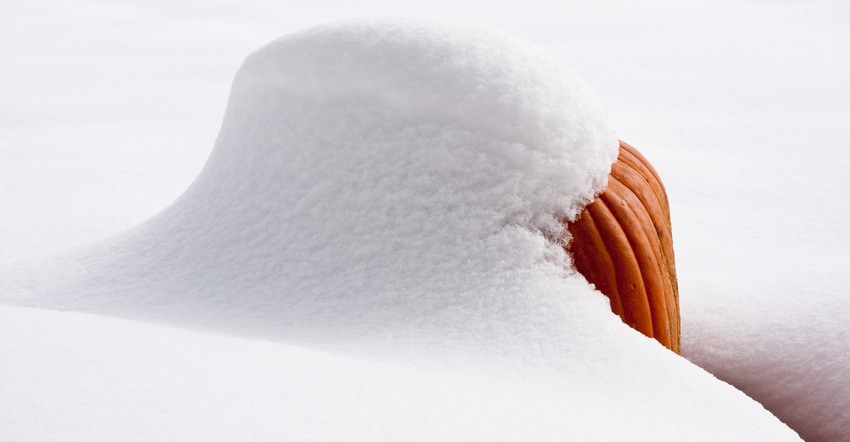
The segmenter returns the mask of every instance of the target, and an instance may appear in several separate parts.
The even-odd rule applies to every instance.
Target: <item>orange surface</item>
[[[677,353],[680,351],[680,319],[677,281],[674,258],[669,208],[666,192],[655,170],[644,157],[631,146],[621,141],[618,159],[612,167],[607,188],[568,226],[572,238],[566,249],[572,254],[576,269],[610,299],[612,311],[621,317],[625,323]]]

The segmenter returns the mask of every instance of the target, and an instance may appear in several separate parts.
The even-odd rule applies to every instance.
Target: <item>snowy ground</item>
[[[670,195],[683,318],[683,356],[759,401],[754,401],[598,316],[592,305],[576,304],[606,338],[586,336],[564,345],[543,341],[542,350],[517,353],[511,344],[470,356],[469,336],[452,338],[445,353],[433,348],[442,339],[413,340],[422,350],[392,346],[393,335],[369,343],[311,345],[305,341],[255,340],[233,332],[185,330],[185,315],[164,325],[87,314],[0,306],[0,435],[9,440],[213,439],[344,438],[501,439],[622,439],[639,431],[648,438],[770,440],[794,437],[761,404],[807,440],[847,440],[850,429],[850,271],[850,207],[846,204],[850,106],[850,10],[843,2],[656,2],[651,6],[614,1],[558,4],[491,2],[477,4],[388,2],[283,4],[256,2],[130,2],[2,1],[0,10],[0,280],[20,279],[35,292],[51,275],[31,276],[56,264],[49,256],[118,234],[156,215],[183,193],[203,168],[218,133],[234,74],[248,53],[281,35],[337,19],[379,15],[411,15],[461,19],[497,27],[526,39],[578,71],[607,105],[616,135],[639,148],[658,168]],[[207,311],[229,312],[225,305],[206,305]],[[506,338],[495,325],[496,333],[470,335]],[[539,341],[520,335],[515,345]],[[22,295],[0,292],[0,300]]]

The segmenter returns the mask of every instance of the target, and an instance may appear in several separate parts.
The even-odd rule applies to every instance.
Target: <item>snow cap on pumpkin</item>
[[[382,198],[400,191],[430,193],[436,185],[408,181],[413,172],[418,180],[440,180],[453,197],[436,199],[432,203],[464,201],[501,214],[501,222],[541,228],[542,217],[571,218],[603,188],[617,153],[617,143],[602,105],[587,85],[573,71],[549,54],[521,39],[494,29],[439,22],[397,19],[360,21],[319,27],[275,40],[248,57],[235,78],[224,129],[205,173],[280,171],[292,167],[298,176],[318,172],[310,184],[331,181],[341,185],[370,185],[372,175],[381,175],[391,186],[369,188],[372,197]],[[393,161],[413,160],[416,164],[406,165]],[[436,212],[446,207],[431,207]]]
[[[368,20],[320,27],[278,39],[250,55],[236,74],[220,134],[202,173],[174,204],[143,225],[89,253],[74,264],[87,269],[74,297],[53,300],[66,308],[245,329],[275,337],[318,333],[344,337],[390,330],[394,336],[428,330],[466,336],[515,337],[520,333],[561,335],[569,315],[579,322],[581,305],[603,312],[605,300],[572,271],[559,239],[565,230],[563,219],[574,217],[603,187],[619,146],[600,103],[573,71],[529,43],[499,31],[471,26],[412,20]]]

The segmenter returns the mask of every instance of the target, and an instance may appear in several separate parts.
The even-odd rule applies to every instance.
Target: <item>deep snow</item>
[[[618,135],[640,148],[655,163],[670,190],[683,303],[684,354],[760,400],[809,439],[838,440],[847,434],[847,323],[847,242],[846,177],[846,133],[847,73],[845,15],[840,2],[814,5],[746,3],[711,6],[658,4],[651,7],[566,5],[561,10],[534,17],[538,5],[495,5],[475,20],[496,24],[531,39],[579,69],[598,87],[613,113]],[[150,8],[125,5],[82,18],[69,14],[42,21],[23,18],[51,16],[35,2],[13,7],[2,23],[9,43],[0,47],[15,67],[3,70],[4,84],[19,85],[3,94],[2,154],[3,205],[9,209],[2,223],[5,259],[53,251],[122,229],[142,220],[176,196],[200,168],[220,113],[228,78],[243,54],[280,31],[270,32],[275,14],[242,14],[224,24],[209,9],[201,15],[186,12],[178,3]],[[77,40],[51,38],[50,26],[61,32],[82,19],[100,26],[73,26]],[[310,16],[325,19],[352,14],[344,9],[331,13],[305,9],[288,23]],[[33,375],[56,379],[64,372],[56,362]],[[179,81],[166,77],[177,65],[192,73]],[[56,14],[77,10],[77,4],[51,4]],[[97,353],[79,351],[80,360],[97,360]],[[792,217],[803,204],[814,216]],[[133,380],[111,371],[119,385]],[[363,10],[381,11],[395,7],[368,5]],[[161,390],[148,396],[153,402],[167,396]],[[64,339],[61,343],[79,348],[80,341]],[[17,383],[37,392],[37,382]],[[31,313],[15,311],[24,323]],[[467,18],[482,10],[470,6]],[[118,38],[103,40],[101,30]],[[191,50],[177,51],[175,44],[184,44]],[[181,38],[142,38],[137,35]]]
[[[352,355],[287,344],[225,336],[71,312],[57,312],[0,306],[0,333],[16,338],[0,340],[5,362],[1,367],[3,402],[0,433],[7,440],[265,440],[588,440],[796,440],[792,434],[742,395],[643,338],[627,351],[635,358],[637,371],[609,370],[598,364],[610,356],[586,354],[565,370],[519,363],[474,363],[430,358],[428,352],[418,351],[406,357]],[[640,368],[648,353],[663,370],[664,376]]]
[[[57,259],[56,265],[17,271],[26,289],[6,285],[4,299],[23,304],[253,330],[274,338],[296,334],[333,334],[341,338],[388,328],[403,335],[424,327],[434,333],[489,339],[494,335],[517,337],[528,333],[561,336],[561,319],[546,312],[563,310],[573,298],[597,306],[601,302],[580,276],[564,277],[570,265],[562,248],[563,220],[572,218],[604,187],[618,144],[600,103],[585,84],[559,61],[517,38],[490,30],[413,21],[375,21],[320,28],[282,38],[251,54],[236,75],[221,130],[209,159],[197,179],[173,205],[137,228],[78,253]]]

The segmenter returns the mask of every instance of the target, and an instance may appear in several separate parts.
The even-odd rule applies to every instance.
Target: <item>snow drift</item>
[[[347,336],[380,328],[466,333],[518,333],[513,328],[561,328],[548,312],[562,310],[570,301],[602,310],[604,300],[568,271],[567,257],[554,240],[562,235],[564,218],[572,218],[604,186],[618,143],[600,105],[586,85],[558,61],[519,39],[480,29],[389,23],[367,23],[319,29],[277,40],[248,57],[236,76],[221,132],[203,172],[177,202],[142,227],[72,259],[86,270],[72,279],[73,293],[39,293],[55,306],[135,317],[177,319],[234,327]]]
[[[596,97],[572,71],[528,43],[489,29],[426,22],[383,20],[322,27],[279,39],[249,56],[237,73],[219,137],[202,174],[172,206],[137,228],[87,249],[19,270],[1,283],[4,303],[97,313],[186,325],[358,354],[404,354],[418,360],[453,358],[499,360],[531,376],[543,375],[562,397],[535,386],[545,404],[560,403],[571,417],[559,423],[545,413],[550,436],[579,431],[581,438],[615,438],[626,430],[610,427],[610,404],[617,403],[618,415],[648,438],[726,440],[793,440],[797,436],[749,398],[626,327],[609,311],[605,298],[574,272],[562,248],[563,220],[572,218],[604,185],[618,142]],[[323,410],[322,402],[305,389],[275,399],[283,410],[293,410],[306,400]],[[321,438],[349,437],[356,417],[324,429]],[[496,425],[498,418],[484,416],[469,425],[460,414],[447,428]],[[509,397],[494,406],[509,415],[515,407],[536,407],[534,396],[514,404]],[[313,383],[351,389],[350,379],[312,379]],[[489,401],[489,395],[473,390],[464,400],[474,404]],[[521,381],[498,378],[480,391],[497,389]],[[298,426],[292,439],[317,429]],[[530,425],[524,420],[513,423],[515,431]],[[324,421],[319,414],[300,418]],[[378,413],[390,420],[396,411]]]

